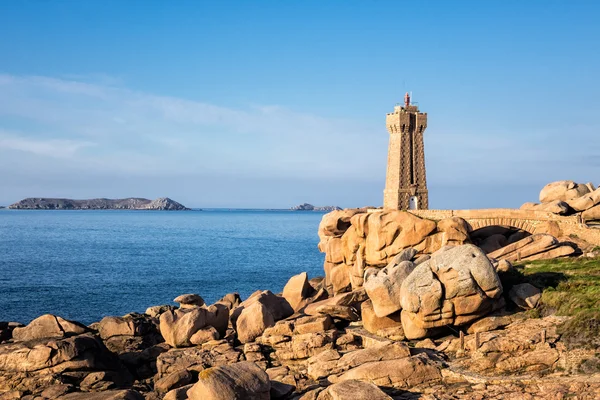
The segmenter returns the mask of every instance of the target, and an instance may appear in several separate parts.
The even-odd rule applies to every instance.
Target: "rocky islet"
[[[78,200],[59,198],[27,198],[8,206],[9,209],[28,210],[148,210],[177,211],[190,210],[178,202],[166,197],[151,200],[143,198],[109,199],[103,198],[96,199]]]

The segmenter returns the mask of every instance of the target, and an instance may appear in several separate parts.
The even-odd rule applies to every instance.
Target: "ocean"
[[[257,289],[280,292],[291,275],[306,271],[309,277],[322,276],[324,255],[318,251],[318,225],[324,213],[313,212],[239,210],[212,210],[177,212],[155,211],[54,211],[12,210],[2,209],[0,213],[0,321],[15,321],[26,323],[40,315],[50,313],[89,324],[109,315],[123,315],[130,312],[142,312],[149,306],[171,303],[176,296],[186,293],[198,293],[210,304],[229,292],[238,292],[244,299]]]

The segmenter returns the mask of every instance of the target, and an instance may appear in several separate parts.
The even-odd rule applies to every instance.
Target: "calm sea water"
[[[268,289],[279,293],[291,275],[304,271],[311,277],[322,275],[323,256],[317,249],[317,228],[323,213],[276,211],[200,211],[178,212],[142,211],[40,211],[0,210],[0,321],[17,321],[25,323],[44,313],[51,313],[86,323],[96,321],[107,315],[122,315],[132,311],[143,312],[149,305],[172,304],[172,299],[182,293],[199,293],[209,304],[227,293],[237,291],[244,298],[257,289]]]

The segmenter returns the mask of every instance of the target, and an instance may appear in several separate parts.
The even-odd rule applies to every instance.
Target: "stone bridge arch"
[[[537,226],[539,225],[538,221],[522,220],[512,218],[502,217],[496,218],[474,219],[466,219],[466,220],[470,227],[471,232],[487,227],[492,226],[500,226],[512,228],[525,231],[531,234],[537,233]]]
[[[577,216],[560,216],[549,212],[514,209],[478,209],[476,210],[411,210],[410,212],[420,217],[437,221],[448,218],[455,217],[460,217],[467,221],[473,231],[490,226],[504,226],[519,229],[527,232],[531,234],[540,233],[549,233],[556,236],[558,231],[565,235],[574,232],[578,233],[591,230],[584,225]],[[594,242],[600,240],[600,230],[596,230],[593,235]]]

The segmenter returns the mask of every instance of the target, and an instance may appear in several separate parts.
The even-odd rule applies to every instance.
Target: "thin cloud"
[[[93,142],[97,146],[84,157],[73,158],[88,168],[117,167],[121,170],[133,170],[152,173],[152,165],[160,165],[163,172],[186,170],[209,171],[217,169],[224,173],[270,175],[274,176],[316,174],[335,177],[349,172],[366,177],[373,169],[371,157],[366,157],[349,165],[343,155],[352,153],[356,142],[367,129],[356,121],[336,120],[292,111],[281,106],[255,106],[236,109],[185,99],[151,94],[118,87],[79,81],[36,76],[14,76],[0,74],[0,114],[17,120],[20,130],[28,141],[46,143],[78,143]],[[363,146],[367,152],[385,151],[385,136],[382,135],[379,151],[373,142]],[[35,125],[44,129],[27,130],[20,125]],[[131,166],[132,159],[145,166],[140,169]],[[16,150],[13,142],[10,148]]]
[[[19,137],[8,135],[0,131],[0,149],[12,150],[50,157],[59,158],[71,158],[83,148],[94,146],[94,143],[68,140],[46,140],[24,139]]]

